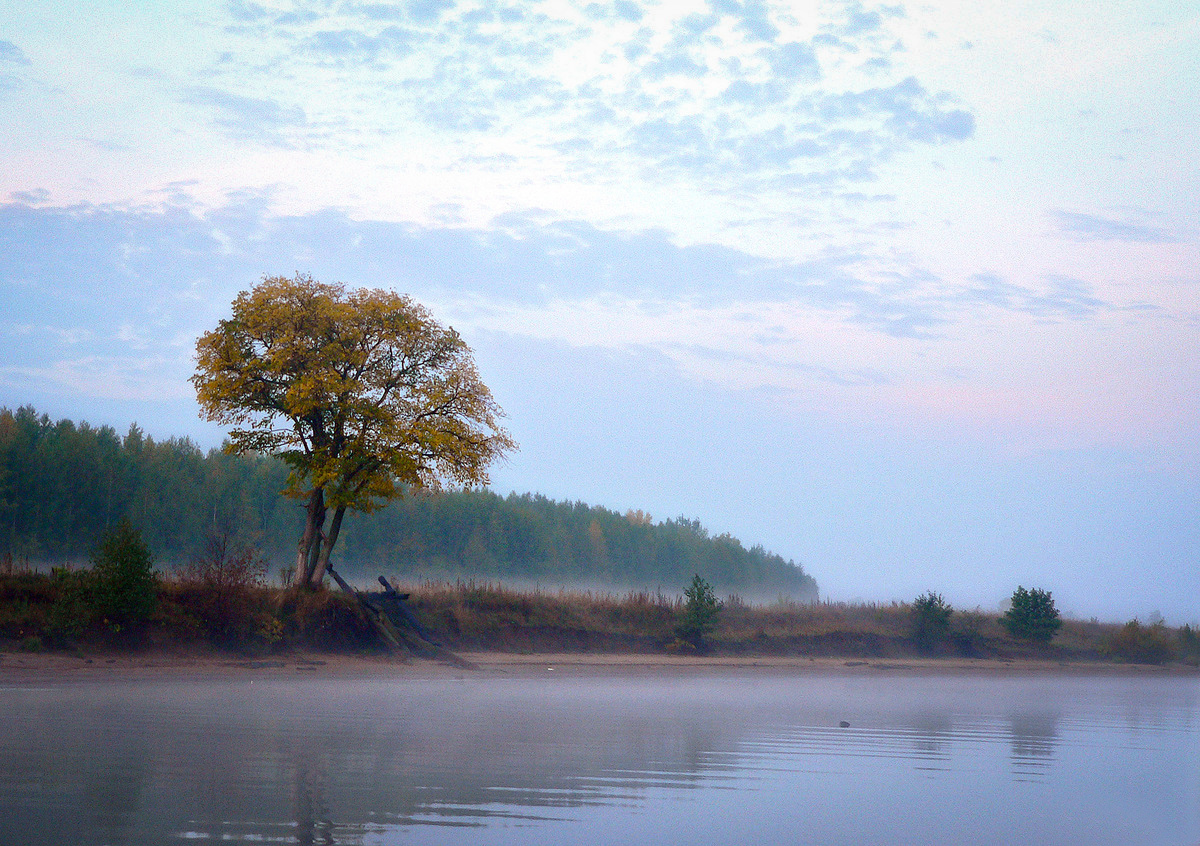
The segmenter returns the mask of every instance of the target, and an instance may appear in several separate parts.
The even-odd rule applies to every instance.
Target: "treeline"
[[[155,441],[133,425],[123,437],[111,428],[53,420],[27,406],[14,411],[0,407],[0,556],[19,563],[83,562],[104,532],[125,518],[137,527],[162,566],[185,563],[198,554],[212,531],[233,533],[256,545],[277,567],[291,563],[302,521],[301,505],[281,495],[288,469],[273,457],[234,457],[215,449],[205,453],[184,437]],[[789,596],[815,600],[818,586],[799,566],[757,546],[748,549],[728,534],[712,536],[697,521],[681,518],[656,523],[640,512],[621,513],[582,503],[558,502],[535,494],[500,496],[487,490],[406,496],[371,515],[349,515],[334,564],[350,573],[436,579],[461,578],[517,580],[555,585],[578,583],[623,587],[654,586],[678,590],[698,572],[720,589],[761,597]]]

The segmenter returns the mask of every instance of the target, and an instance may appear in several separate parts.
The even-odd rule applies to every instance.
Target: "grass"
[[[300,592],[253,583],[220,586],[178,578],[159,582],[155,612],[135,639],[126,633],[120,638],[79,610],[78,599],[59,595],[71,581],[40,573],[0,573],[0,647],[12,650],[91,648],[207,649],[255,654],[299,649],[360,652],[380,649],[368,620],[350,598],[334,590]],[[783,598],[768,604],[751,604],[735,595],[726,597],[707,647],[716,655],[876,658],[959,656],[1016,659],[1200,663],[1200,639],[1192,629],[1153,628],[1067,619],[1050,645],[1015,640],[1001,626],[997,615],[978,611],[954,612],[947,637],[933,644],[919,643],[914,634],[914,611],[909,603],[800,603]],[[442,644],[458,651],[660,653],[691,650],[673,634],[684,602],[681,597],[645,591],[516,590],[485,581],[429,582],[396,585],[410,595],[409,606],[420,623]],[[68,610],[82,617],[62,625],[64,601],[76,602]],[[1147,636],[1153,636],[1155,649],[1140,648]]]
[[[710,640],[712,654],[777,656],[792,655],[863,657],[967,656],[1007,659],[1034,658],[1054,660],[1100,661],[1118,659],[1111,649],[1123,628],[1121,624],[1066,619],[1057,637],[1048,645],[1013,639],[1000,624],[998,615],[978,611],[954,612],[947,639],[932,645],[919,644],[914,636],[912,605],[908,603],[801,603],[782,598],[769,604],[749,604],[736,595],[727,597]],[[447,645],[455,649],[529,652],[578,651],[655,652],[681,649],[672,630],[683,604],[680,597],[645,592],[609,593],[585,591],[516,591],[497,584],[458,581],[397,584],[398,589],[411,594],[410,602],[420,622]],[[1163,660],[1187,657],[1182,645]],[[1170,628],[1167,635],[1174,641],[1182,632]]]

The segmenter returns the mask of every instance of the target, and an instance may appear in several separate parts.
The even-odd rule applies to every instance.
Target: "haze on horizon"
[[[266,274],[310,273],[319,280],[407,291],[466,336],[522,450],[494,472],[492,486],[672,517],[682,514],[803,563],[828,599],[892,600],[936,589],[957,606],[993,608],[1019,584],[1051,589],[1064,612],[1120,620],[1159,611],[1172,623],[1200,621],[1200,242],[1195,127],[1200,124],[1200,7],[1163,1],[1099,8],[1090,3],[634,2],[460,0],[71,3],[44,0],[0,12],[0,402],[124,430],[135,420],[154,436],[188,435],[204,448],[219,445],[222,431],[199,421],[189,382],[195,338],[227,314],[232,298]]]

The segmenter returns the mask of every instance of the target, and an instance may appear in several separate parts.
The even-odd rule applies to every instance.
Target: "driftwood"
[[[401,594],[381,575],[379,581],[385,589],[383,594],[376,595],[364,594],[346,583],[331,566],[327,571],[343,591],[355,598],[363,609],[382,640],[392,652],[407,660],[410,655],[446,663],[464,669],[479,670],[478,665],[462,658],[435,640],[419,622],[405,604],[408,594]]]
[[[344,592],[353,597],[364,611],[376,632],[387,648],[407,662],[413,651],[406,645],[402,636],[394,627],[385,614],[371,603],[363,594],[352,587],[330,566],[326,571],[335,581]]]
[[[442,646],[418,621],[404,603],[409,597],[408,593],[399,593],[384,576],[380,575],[377,580],[384,588],[385,593],[380,597],[385,613],[397,616],[425,640],[434,645]]]

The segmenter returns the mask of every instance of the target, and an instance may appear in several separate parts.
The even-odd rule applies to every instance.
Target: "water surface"
[[[235,842],[371,844],[741,844],[745,842],[819,844],[1200,844],[1200,685],[1192,678],[787,675],[715,670],[660,678],[645,672],[581,678],[548,671],[539,678],[513,678],[491,673],[425,680],[247,679],[0,687],[0,844]]]

